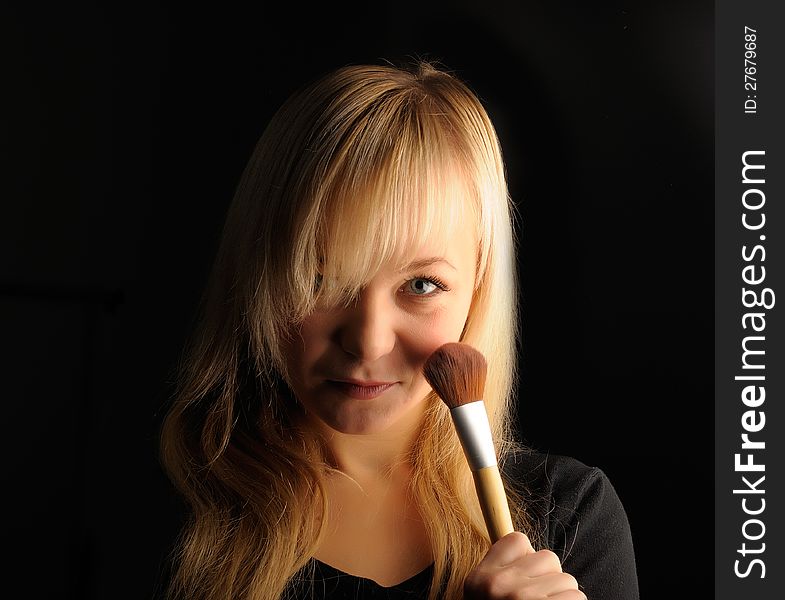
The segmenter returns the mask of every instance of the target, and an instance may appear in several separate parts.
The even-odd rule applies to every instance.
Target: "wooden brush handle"
[[[498,467],[498,464],[473,471],[476,490],[489,534],[492,543],[514,531],[506,495]]]

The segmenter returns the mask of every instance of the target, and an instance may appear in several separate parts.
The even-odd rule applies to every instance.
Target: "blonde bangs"
[[[483,233],[480,191],[475,183],[476,165],[467,164],[466,156],[456,152],[455,132],[441,113],[411,110],[412,103],[391,108],[384,106],[374,115],[356,126],[332,156],[332,172],[318,190],[312,205],[317,212],[308,219],[318,223],[314,240],[319,272],[313,275],[322,282],[313,301],[330,306],[349,303],[385,264],[401,268],[410,263],[426,244],[434,253],[443,254],[449,240],[467,219],[476,224],[481,249],[479,259],[485,255],[488,241]]]

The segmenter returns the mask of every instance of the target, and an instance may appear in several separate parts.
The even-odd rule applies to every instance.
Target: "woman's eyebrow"
[[[458,270],[448,261],[442,257],[430,257],[427,258],[416,260],[401,268],[400,271],[408,271],[412,270],[419,269],[429,266],[436,263],[442,262],[446,264],[454,270]]]

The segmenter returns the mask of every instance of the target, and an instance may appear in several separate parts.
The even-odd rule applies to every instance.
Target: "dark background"
[[[3,79],[0,270],[5,478],[3,537],[11,551],[9,582],[31,598],[149,598],[160,584],[164,561],[182,518],[181,505],[158,466],[156,437],[178,354],[186,338],[236,183],[256,141],[275,110],[302,83],[343,64],[418,56],[438,60],[470,84],[487,106],[502,142],[511,193],[522,213],[522,431],[526,442],[543,451],[570,455],[606,471],[627,509],[636,549],[642,598],[704,596],[711,587],[713,528],[713,2],[651,2],[644,3],[482,2],[442,9],[429,4],[389,4],[345,10],[297,5],[238,9],[225,5],[143,8],[112,12],[100,7],[0,8]]]

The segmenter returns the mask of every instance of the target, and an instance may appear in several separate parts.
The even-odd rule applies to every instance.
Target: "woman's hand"
[[[578,583],[572,575],[562,572],[561,564],[556,554],[548,550],[534,551],[527,536],[520,532],[512,532],[494,543],[484,558],[469,574],[464,583],[464,600],[484,600],[493,599],[538,600],[546,598],[557,600],[587,600],[585,594],[578,590]]]

